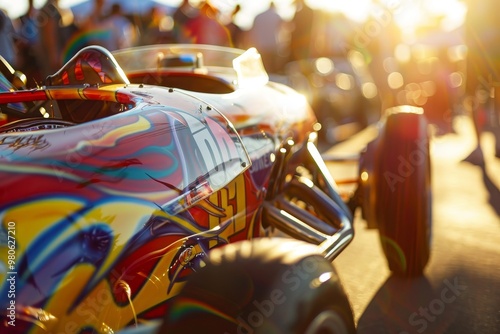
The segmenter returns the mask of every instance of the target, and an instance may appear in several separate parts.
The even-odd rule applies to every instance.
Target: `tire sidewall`
[[[224,333],[247,334],[270,333],[303,334],[310,325],[322,312],[329,311],[338,316],[332,319],[339,319],[347,331],[338,333],[356,333],[351,307],[333,265],[317,253],[308,251],[312,245],[285,238],[262,238],[257,240],[238,242],[213,251],[207,266],[191,277],[179,295],[173,299],[162,333],[170,331],[177,332],[190,332],[201,330],[206,333]],[[181,310],[186,313],[186,305],[208,305],[205,310],[198,309],[193,312],[187,312],[185,318],[171,318]],[[189,320],[194,318],[199,319],[199,323]],[[207,332],[207,327],[215,330]]]
[[[425,127],[426,123],[422,115],[401,113],[392,115],[387,119],[376,154],[375,171],[376,180],[375,184],[376,194],[375,206],[377,225],[379,229],[382,247],[392,273],[408,276],[420,276],[428,262],[430,254],[432,212],[429,141]]]

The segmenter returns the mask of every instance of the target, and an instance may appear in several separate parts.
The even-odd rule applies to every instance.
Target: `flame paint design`
[[[244,238],[250,233],[247,229],[251,224],[238,224],[243,230],[234,229],[234,217],[224,213],[227,207],[236,205],[228,202],[221,205],[209,196],[235,178],[244,195],[245,180],[239,136],[227,131],[227,125],[216,119],[172,108],[144,104],[119,116],[78,125],[78,129],[66,128],[38,131],[36,135],[42,146],[26,140],[27,133],[11,133],[0,136],[0,176],[4,181],[0,187],[0,236],[5,235],[10,222],[15,222],[18,231],[16,243],[17,300],[18,313],[30,322],[19,330],[30,333],[92,330],[99,332],[108,332],[165,312],[165,302],[178,292],[187,276],[203,258],[210,248],[226,244],[231,237]],[[8,303],[5,265],[0,268],[0,307],[5,309]],[[4,237],[0,237],[0,265],[8,263],[8,246]],[[206,161],[201,148],[207,148],[220,162]],[[192,247],[192,257],[186,257],[185,247]],[[219,175],[222,171],[228,175],[226,180]],[[75,89],[70,94],[86,94]],[[16,146],[7,145],[17,141]]]

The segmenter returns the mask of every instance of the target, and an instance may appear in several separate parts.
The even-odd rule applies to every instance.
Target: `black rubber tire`
[[[172,299],[160,333],[264,333],[303,334],[326,333],[347,334],[356,333],[351,307],[332,264],[317,253],[314,246],[296,240],[280,238],[264,238],[236,243],[212,251],[208,265],[190,277],[180,294]]]
[[[383,250],[388,262],[390,270],[396,275],[413,277],[422,275],[430,257],[431,243],[432,208],[431,171],[427,123],[423,115],[410,113],[391,114],[387,119],[376,153],[376,159],[374,167],[375,181],[375,213]]]

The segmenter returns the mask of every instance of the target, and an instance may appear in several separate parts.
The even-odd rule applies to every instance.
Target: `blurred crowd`
[[[152,7],[144,13],[125,12],[119,1],[103,0],[88,0],[92,10],[85,15],[60,6],[57,0],[47,0],[41,8],[35,8],[32,0],[23,0],[28,2],[28,12],[13,21],[0,9],[0,54],[16,68],[22,71],[37,84],[46,76],[54,73],[81,48],[88,45],[101,45],[112,51],[133,46],[167,43],[194,43],[236,47],[243,49],[254,47],[258,49],[268,72],[284,75],[288,64],[302,60],[322,57],[347,59],[353,50],[362,54],[380,100],[382,110],[395,105],[408,104],[422,106],[431,122],[436,124],[441,133],[453,132],[452,119],[456,113],[470,113],[475,122],[478,135],[488,123],[498,123],[498,113],[485,111],[496,86],[500,86],[498,72],[500,62],[500,24],[495,15],[500,7],[500,2],[493,0],[462,0],[467,7],[467,15],[462,26],[445,35],[440,27],[443,17],[432,18],[421,28],[412,44],[405,43],[403,33],[391,16],[396,9],[377,1],[379,8],[364,22],[353,22],[340,12],[336,13],[310,8],[306,0],[293,0],[294,10],[292,17],[284,18],[273,1],[269,0],[269,6],[254,18],[250,28],[243,28],[236,23],[241,7],[236,0],[233,8],[218,9],[208,0],[183,0],[177,8],[167,12],[160,5]],[[497,155],[500,156],[500,140],[497,140]],[[500,111],[500,101],[495,109]]]
[[[347,22],[346,18],[310,8],[304,0],[293,0],[295,11],[293,17],[284,18],[274,1],[270,0],[267,8],[261,13],[255,16],[251,28],[243,28],[236,23],[241,8],[239,3],[234,1],[234,7],[223,11],[213,5],[207,0],[184,0],[172,11],[166,11],[164,6],[158,4],[141,13],[125,12],[119,1],[103,0],[88,0],[91,11],[83,15],[78,12],[78,5],[73,10],[61,7],[58,0],[48,0],[39,8],[35,8],[33,0],[23,0],[28,2],[28,11],[12,21],[4,9],[0,11],[0,54],[12,64],[38,80],[56,71],[81,48],[88,45],[102,45],[111,51],[134,46],[165,43],[195,43],[237,47],[244,49],[255,46],[261,54],[267,70],[272,73],[281,73],[287,62],[304,58],[345,54],[348,48],[346,39],[352,30],[348,31],[342,26]]]
[[[15,67],[23,71],[40,82],[43,77],[56,71],[81,48],[90,45],[100,45],[112,51],[133,46],[166,43],[192,43],[231,46],[245,49],[254,46],[261,52],[268,72],[280,72],[284,64],[290,60],[309,57],[311,53],[311,40],[313,25],[313,10],[304,4],[304,0],[296,0],[296,13],[292,20],[284,20],[278,12],[275,4],[271,0],[267,9],[255,17],[254,23],[250,29],[243,29],[237,24],[235,19],[241,8],[237,3],[233,9],[222,12],[208,1],[201,0],[195,1],[185,0],[172,12],[166,12],[160,4],[153,6],[143,13],[125,12],[119,1],[89,0],[90,12],[84,15],[71,9],[61,7],[58,0],[47,0],[41,8],[35,8],[33,0],[25,0],[28,4],[28,11],[18,18],[11,20],[7,14],[6,8],[0,11],[0,54]]]

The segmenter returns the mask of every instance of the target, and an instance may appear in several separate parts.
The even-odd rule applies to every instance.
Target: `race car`
[[[172,333],[208,332],[291,333],[356,333],[352,310],[332,263],[354,237],[353,222],[355,209],[361,209],[370,226],[378,228],[390,268],[396,275],[413,276],[422,274],[429,259],[431,222],[430,163],[426,122],[421,109],[405,106],[388,110],[378,127],[380,135],[361,152],[356,192],[346,201],[316,146],[318,126],[314,112],[303,96],[286,85],[270,81],[257,51],[201,45],[153,45],[110,52],[99,46],[84,47],[41,87],[25,87],[21,74],[2,61],[0,104],[4,124],[0,126],[0,278],[0,301],[4,331],[24,333],[109,333],[134,331]]]

